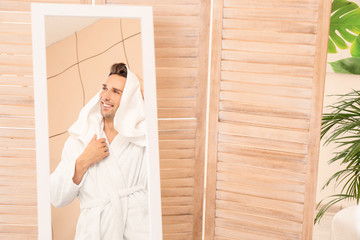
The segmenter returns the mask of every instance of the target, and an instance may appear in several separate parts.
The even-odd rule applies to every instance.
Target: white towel
[[[130,71],[127,66],[127,78],[121,99],[121,101],[114,118],[114,128],[119,134],[127,138],[131,142],[140,146],[145,146],[146,138],[146,130],[144,108],[144,101],[142,97],[139,81],[135,74]],[[77,120],[68,130],[69,134],[82,140],[83,142],[88,143],[96,133],[99,137],[101,130],[103,118],[101,114],[100,97],[100,90],[82,109]]]

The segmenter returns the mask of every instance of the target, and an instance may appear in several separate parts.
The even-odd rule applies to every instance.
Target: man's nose
[[[110,94],[109,90],[106,90],[103,95],[103,98],[107,98],[105,99],[109,98]]]

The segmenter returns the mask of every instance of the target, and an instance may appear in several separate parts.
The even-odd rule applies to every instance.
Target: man
[[[75,240],[148,240],[148,223],[147,180],[145,156],[145,145],[144,110],[141,84],[135,75],[127,69],[126,64],[118,63],[112,65],[108,76],[100,92],[84,106],[79,115],[78,119],[69,129],[70,136],[66,142],[63,150],[61,162],[51,176],[51,202],[56,207],[66,206],[78,196],[81,210],[76,229]]]

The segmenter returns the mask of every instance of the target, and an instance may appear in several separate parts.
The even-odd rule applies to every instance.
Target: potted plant
[[[322,188],[326,188],[329,184],[333,182],[337,185],[342,183],[344,184],[339,194],[335,194],[328,197],[329,200],[323,205],[322,205],[325,199],[319,202],[316,209],[320,208],[315,218],[314,223],[318,223],[328,209],[335,204],[344,200],[356,200],[356,203],[359,204],[360,196],[360,91],[354,90],[351,92],[341,96],[340,100],[333,105],[329,106],[332,111],[329,113],[323,113],[321,132],[321,139],[325,140],[324,144],[335,143],[338,149],[340,148],[329,161],[329,164],[336,162],[340,163],[344,168],[334,173],[327,181]]]

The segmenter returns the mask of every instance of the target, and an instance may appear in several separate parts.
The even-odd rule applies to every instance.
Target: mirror
[[[157,119],[152,11],[151,7],[136,7],[113,5],[92,6],[88,5],[46,4],[32,4],[33,52],[35,103],[38,198],[39,239],[74,239],[75,234],[80,237],[89,234],[107,236],[142,236],[149,235],[148,239],[162,239]],[[142,140],[125,136],[131,126],[129,119],[136,119],[128,117],[125,124],[115,116],[114,125],[119,132],[114,138],[102,131],[106,126],[104,107],[100,107],[100,96],[103,100],[109,96],[109,91],[102,89],[104,83],[111,88],[111,83],[108,76],[113,63],[126,63],[128,73],[126,81],[120,90],[123,91],[118,111],[126,112],[124,105],[138,93],[142,101],[140,87],[143,80],[143,99],[142,103],[145,121],[135,123],[134,129],[142,129],[144,133]],[[78,183],[64,184],[66,176],[74,176],[78,168],[74,160],[66,162],[66,159],[80,158],[92,139],[82,138],[80,133],[67,130],[81,120],[80,110],[87,108],[92,101],[97,103],[92,106],[99,106],[96,116],[102,116],[100,121],[93,125],[99,125],[99,135],[107,139],[109,157],[104,158],[88,167]],[[123,144],[127,150],[132,146],[140,151],[136,167],[133,160],[127,165],[126,150],[117,152]],[[118,218],[112,215],[107,218],[106,211],[113,212],[112,205],[118,212]],[[116,222],[119,227],[111,230],[106,221]],[[93,225],[97,220],[100,227],[99,233],[88,230],[97,228]],[[64,185],[69,187],[65,194],[54,189],[64,189]],[[60,208],[50,207],[50,198],[54,205],[65,206]],[[137,90],[130,94],[131,83]],[[61,194],[62,200],[60,204],[55,203]],[[133,109],[129,107],[128,116],[134,113]],[[75,198],[65,201],[69,194]],[[117,122],[124,127],[117,129]],[[84,127],[82,121],[78,127]],[[141,210],[140,205],[147,205]],[[145,213],[148,209],[149,219]],[[115,91],[110,94],[121,94]],[[133,148],[130,156],[134,156]],[[113,103],[111,97],[108,103]],[[116,103],[110,106],[116,108]],[[96,219],[95,215],[102,216]],[[76,142],[82,142],[81,146]]]

